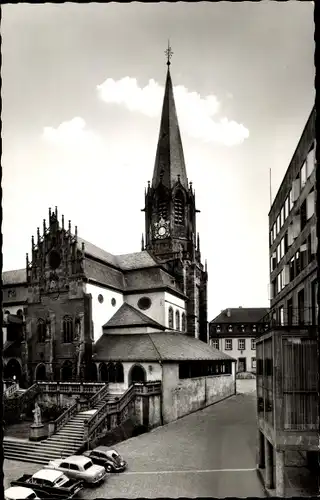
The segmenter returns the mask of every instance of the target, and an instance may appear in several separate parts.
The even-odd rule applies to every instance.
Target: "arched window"
[[[101,363],[99,367],[99,377],[101,382],[108,382],[108,369],[105,363]]]
[[[184,199],[182,194],[181,191],[178,191],[175,196],[174,201],[174,222],[177,224],[183,225],[184,223],[184,216],[185,218],[184,209]]]
[[[71,343],[73,340],[74,329],[73,328],[73,321],[71,317],[69,316],[65,316],[63,320],[63,342],[66,343]]]
[[[123,366],[121,362],[117,362],[115,365],[115,381],[118,383],[123,383],[124,381],[124,375]]]
[[[67,381],[71,381],[73,377],[73,366],[71,361],[70,360],[66,360],[63,364],[61,370],[61,380],[67,382]]]
[[[37,323],[37,335],[38,341],[39,343],[43,343],[45,342],[46,334],[46,327],[45,322],[44,320],[40,318]]]
[[[116,382],[116,372],[114,363],[109,363],[107,367],[108,371],[108,381],[112,383]]]
[[[40,381],[44,381],[47,379],[46,374],[46,368],[44,364],[42,363],[38,365],[37,366],[35,372],[35,380]]]
[[[168,324],[169,328],[173,328],[173,311],[172,307],[169,307],[168,316]]]
[[[146,381],[146,373],[144,369],[141,365],[135,364],[131,369],[129,373],[128,380],[129,378],[129,386],[133,384],[138,382],[143,383]]]
[[[180,315],[179,310],[177,310],[175,315],[176,317],[176,330],[179,331],[180,329]]]
[[[185,313],[182,313],[181,324],[181,329],[184,333],[186,330],[186,317]]]
[[[167,220],[168,212],[168,204],[166,200],[160,199],[158,202],[158,215],[159,219],[162,218],[165,220]]]

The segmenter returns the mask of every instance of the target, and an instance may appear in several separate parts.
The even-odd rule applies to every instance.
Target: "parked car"
[[[36,493],[30,488],[19,486],[13,486],[4,491],[4,500],[40,500]]]
[[[62,459],[56,459],[49,462],[47,468],[55,469],[64,472],[68,477],[82,480],[87,483],[92,484],[100,483],[104,480],[107,475],[105,468],[99,465],[94,465],[92,461],[88,457],[81,455],[75,455]]]
[[[32,475],[24,474],[20,479],[11,482],[11,486],[20,486],[24,488],[30,488],[41,498],[67,499],[72,498],[81,490],[83,489],[83,485],[82,481],[70,479],[61,471],[44,468]]]
[[[86,456],[91,459],[93,463],[104,466],[105,470],[109,472],[121,472],[126,469],[127,463],[116,450],[112,449],[111,450],[106,447],[101,446],[91,450],[87,451],[82,454]]]

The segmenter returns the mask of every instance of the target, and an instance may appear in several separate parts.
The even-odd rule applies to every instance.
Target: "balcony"
[[[262,318],[260,322],[264,324],[266,333],[275,329],[289,331],[299,331],[301,330],[308,331],[311,335],[316,333],[318,322],[318,309],[315,302],[314,306],[310,307],[303,307],[297,308],[280,306],[270,311],[267,315]]]
[[[319,425],[318,402],[318,365],[317,338],[309,334],[310,325],[273,326],[270,331],[256,340],[256,348],[257,370],[256,378],[257,386],[257,403],[258,427],[277,450],[294,450],[317,451],[319,442],[318,433]]]

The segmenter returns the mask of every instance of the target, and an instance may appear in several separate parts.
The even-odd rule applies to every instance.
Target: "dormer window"
[[[233,329],[232,325],[229,325],[228,328],[228,332],[232,332],[233,330]]]
[[[221,332],[221,328],[220,325],[217,325],[216,328],[216,332],[219,333]]]
[[[184,199],[182,194],[181,191],[178,191],[175,196],[174,201],[174,220],[175,224],[178,224],[183,225],[184,223]]]
[[[256,325],[253,325],[252,329],[254,333],[257,331]]]
[[[243,325],[241,325],[241,331],[244,332],[245,332],[245,326]]]

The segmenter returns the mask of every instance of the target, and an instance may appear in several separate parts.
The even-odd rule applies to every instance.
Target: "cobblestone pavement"
[[[255,412],[255,393],[246,394],[242,393],[200,411],[196,412],[168,425],[156,429],[151,432],[128,440],[116,445],[116,449],[128,460],[128,470],[121,474],[112,474],[104,484],[96,488],[83,490],[79,495],[84,499],[114,498],[121,497],[133,498],[138,497],[177,497],[181,496],[194,497],[226,497],[230,496],[241,497],[266,497],[255,469],[255,444],[256,435]],[[23,472],[35,472],[40,466],[4,460],[4,479],[6,488],[12,479],[16,478]]]

